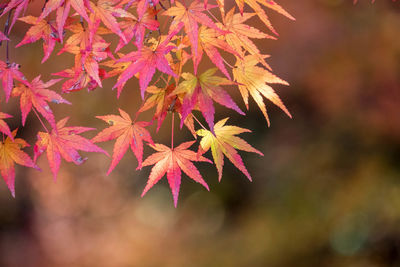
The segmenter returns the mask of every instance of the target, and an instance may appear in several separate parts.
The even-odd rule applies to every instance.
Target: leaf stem
[[[47,133],[49,133],[48,129],[47,128],[43,122],[39,115],[34,107],[32,107],[32,109],[34,112],[36,116],[40,122],[42,126],[43,126]]]
[[[174,146],[174,122],[175,112],[172,112],[171,128],[171,150],[173,150]]]
[[[135,123],[140,113],[139,114],[139,110],[143,107],[146,102],[147,98],[147,97],[150,95],[146,92],[143,100],[138,110],[135,114],[135,119],[134,117],[133,123]]]
[[[221,56],[221,57],[225,64],[226,64],[232,69],[236,68],[229,63]]]
[[[196,122],[205,130],[208,130],[197,118],[193,113],[191,113]]]
[[[218,20],[214,15],[215,14],[212,14],[209,10],[208,8],[207,11],[214,20],[222,24],[224,24]]]

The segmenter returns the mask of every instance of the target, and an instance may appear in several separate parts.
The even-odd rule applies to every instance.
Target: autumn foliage
[[[21,125],[24,126],[28,113],[33,112],[44,128],[37,135],[33,159],[22,149],[30,145],[17,136],[17,129],[10,129],[6,121],[11,115],[0,112],[0,130],[4,136],[0,146],[0,173],[14,197],[15,163],[37,169],[36,161],[42,154],[46,154],[50,169],[56,179],[62,159],[79,165],[85,161],[78,151],[108,153],[97,145],[101,142],[115,140],[111,161],[107,174],[111,174],[130,147],[138,162],[138,168],[153,165],[143,195],[162,178],[166,175],[176,207],[180,186],[182,172],[209,190],[208,186],[194,163],[201,161],[214,164],[221,181],[225,157],[251,181],[250,175],[238,150],[262,154],[237,135],[251,130],[227,124],[228,118],[216,121],[215,102],[239,114],[246,115],[228,91],[238,90],[248,110],[250,96],[266,118],[266,125],[270,124],[264,98],[279,107],[290,117],[289,112],[271,85],[288,83],[273,74],[267,62],[268,55],[262,54],[253,39],[277,39],[277,33],[266,13],[275,11],[292,20],[292,16],[276,2],[271,0],[235,0],[236,6],[228,9],[222,0],[211,1],[151,0],[44,0],[41,14],[37,17],[29,14],[30,0],[10,0],[0,4],[0,12],[5,24],[5,30],[0,35],[1,44],[6,47],[6,56],[0,63],[0,76],[4,93],[2,105],[7,104],[10,98],[19,98],[21,114]],[[91,91],[103,86],[104,79],[113,79],[117,98],[123,97],[126,83],[132,79],[137,81],[137,96],[143,101],[139,109],[126,111],[119,109],[119,114],[96,116],[108,125],[90,140],[80,135],[84,132],[95,129],[77,126],[68,126],[68,118],[60,118],[51,111],[54,104],[72,104],[61,95],[85,89]],[[7,51],[39,41],[43,46],[43,62],[62,53],[67,53],[74,57],[74,65],[53,74],[60,78],[43,81],[40,74],[31,81],[25,79],[24,69],[11,59]],[[156,143],[146,127],[153,123],[157,123],[157,132],[167,116],[172,116],[171,146]],[[30,27],[21,41],[15,47],[9,47],[9,37],[15,23],[25,23]],[[186,140],[174,146],[174,120],[180,125],[180,129],[187,128],[199,142]],[[143,149],[146,144],[157,152],[143,160]],[[140,121],[140,114],[148,111],[153,113],[152,121]],[[247,24],[248,20],[255,16],[261,21],[258,29]],[[199,65],[208,61],[216,66],[205,71],[199,71]],[[115,43],[106,41],[105,35],[115,35]],[[204,154],[211,149],[212,160],[206,158]],[[56,42],[63,46],[59,51],[55,51]]]

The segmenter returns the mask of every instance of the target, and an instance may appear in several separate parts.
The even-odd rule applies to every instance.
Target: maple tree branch
[[[165,10],[167,10],[167,8],[165,8],[165,7],[161,2],[160,0],[159,2],[160,6]]]
[[[156,6],[152,7],[154,8],[155,14],[155,19],[158,23],[159,22],[158,19],[157,11]],[[159,39],[158,37],[158,43],[160,43],[161,37],[161,33],[160,26],[158,26]],[[157,45],[158,47],[158,44]]]
[[[168,81],[164,78],[162,74],[160,75],[162,76],[160,76],[163,81],[164,81],[167,86],[168,86]]]
[[[41,10],[43,12],[48,1],[49,0],[45,0],[43,6]]]
[[[13,10],[9,11],[7,19],[5,25],[4,31],[4,35],[8,38],[9,36],[8,32],[9,30],[11,15],[12,11]],[[9,65],[9,40],[6,40],[6,64]],[[2,43],[2,41],[0,41],[0,46]]]
[[[145,94],[145,95],[142,102],[141,103],[141,104],[138,110],[135,114],[135,119],[134,117],[133,123],[135,123],[138,117],[141,112],[139,114],[140,109],[143,107],[146,102],[147,98],[149,95],[146,91]]]
[[[47,133],[49,133],[48,129],[47,128],[43,122],[39,115],[34,107],[32,107],[32,109],[34,112],[36,116],[40,122],[42,126],[43,126]]]

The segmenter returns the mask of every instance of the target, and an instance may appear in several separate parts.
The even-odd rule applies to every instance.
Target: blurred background
[[[198,164],[200,171],[210,187],[210,193],[184,175],[177,209],[173,207],[172,197],[165,178],[149,191],[145,197],[140,197],[151,168],[135,171],[137,161],[129,150],[111,175],[105,176],[111,159],[99,154],[81,153],[89,158],[81,167],[62,161],[58,180],[54,183],[44,155],[37,161],[43,172],[18,166],[16,170],[16,199],[12,198],[4,183],[0,187],[0,266],[304,266],[400,266],[400,2],[380,0],[373,4],[366,0],[353,5],[351,0],[308,0],[296,1],[283,0],[278,1],[298,20],[294,22],[268,11],[280,36],[278,40],[257,42],[263,52],[273,55],[269,61],[276,74],[290,83],[290,87],[274,86],[293,115],[293,120],[267,102],[271,119],[270,129],[254,102],[250,103],[247,120],[221,107],[215,119],[229,118],[231,123],[254,131],[240,136],[264,153],[264,157],[244,152],[240,153],[253,179],[251,183],[226,159],[222,181],[218,183],[216,169],[206,164]],[[89,93],[85,90],[65,96],[74,106],[53,106],[57,120],[70,115],[70,125],[80,125],[102,129],[107,126],[95,115],[116,114],[119,107],[133,114],[138,108],[137,82],[128,83],[118,101],[115,91],[110,91],[114,81],[108,81],[103,87]],[[56,57],[41,65],[42,41],[10,51],[11,58],[22,65],[22,70],[30,80],[41,73],[44,80],[51,79],[51,74],[73,64],[73,57],[67,54]],[[30,114],[27,124],[19,133],[32,144],[35,140],[33,133],[40,128],[36,118]],[[154,141],[169,144],[169,115],[159,133],[152,132]],[[1,110],[15,116],[13,128],[17,127],[20,120],[17,101],[13,100]],[[14,45],[22,39],[27,26],[17,22],[12,38]],[[185,130],[177,134],[176,142],[193,140],[191,135]],[[237,91],[230,91],[241,108],[245,107]],[[114,141],[99,145],[111,152]],[[94,130],[84,136],[90,138],[96,135]],[[152,118],[149,111],[142,119]],[[262,27],[256,18],[252,23]],[[145,157],[153,151],[146,148]],[[37,3],[39,14],[42,3]],[[233,6],[233,0],[226,5]]]

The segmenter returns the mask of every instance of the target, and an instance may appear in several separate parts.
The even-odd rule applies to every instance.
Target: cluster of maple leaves
[[[40,16],[25,15],[31,0],[9,0],[0,4],[1,17],[5,20],[5,31],[0,33],[0,41],[8,47],[5,61],[0,61],[0,75],[6,103],[12,97],[19,98],[22,117],[21,123],[23,127],[28,114],[32,111],[43,126],[43,130],[37,133],[33,159],[21,149],[28,146],[28,142],[16,137],[17,129],[12,131],[4,120],[12,116],[0,111],[0,130],[4,136],[0,146],[0,172],[14,197],[15,163],[37,169],[36,160],[45,151],[49,165],[55,179],[60,168],[61,158],[79,165],[86,160],[77,152],[82,151],[108,153],[95,144],[115,139],[111,163],[107,173],[110,174],[130,147],[137,159],[139,170],[144,166],[155,165],[152,169],[143,195],[166,174],[176,207],[180,187],[182,170],[187,176],[209,189],[193,162],[203,161],[215,164],[220,180],[223,172],[224,157],[228,158],[247,178],[252,180],[237,150],[263,154],[236,135],[250,130],[226,124],[228,117],[215,123],[214,102],[245,115],[227,91],[237,87],[248,110],[250,94],[269,123],[264,97],[279,107],[290,117],[290,114],[270,84],[288,84],[274,75],[266,61],[267,56],[261,53],[252,39],[276,39],[277,34],[265,11],[271,9],[289,18],[295,19],[273,0],[235,0],[237,6],[227,11],[223,0],[216,0],[216,5],[207,1],[161,0],[44,0]],[[126,83],[131,79],[138,80],[142,105],[134,114],[134,119],[126,112],[120,109],[118,115],[97,116],[109,125],[90,140],[79,135],[93,128],[66,126],[68,118],[57,120],[50,107],[51,103],[71,104],[54,90],[62,79],[61,92],[68,93],[85,89],[89,91],[102,86],[102,80],[114,77],[117,97],[122,94]],[[31,81],[26,80],[17,63],[10,61],[8,54],[10,33],[16,21],[29,24],[30,28],[16,47],[39,41],[43,44],[43,64],[53,53],[57,42],[63,47],[56,54],[67,53],[74,55],[74,66],[53,74],[62,78],[44,82],[39,75]],[[197,141],[184,142],[177,146],[173,144],[173,123],[171,130],[171,146],[155,143],[146,127],[156,121],[158,130],[168,114],[180,121],[180,128],[184,126],[196,137],[201,137],[197,151],[188,149]],[[152,121],[137,121],[141,113],[151,109],[155,112]],[[249,26],[246,22],[256,14],[263,24],[259,29]],[[205,60],[211,61],[216,67],[199,73],[197,68]],[[157,151],[143,161],[143,148],[145,144]],[[107,42],[102,36],[112,34],[118,37],[118,43]],[[203,156],[211,148],[212,161]],[[195,115],[203,115],[206,126]],[[252,12],[244,12],[246,4]]]

